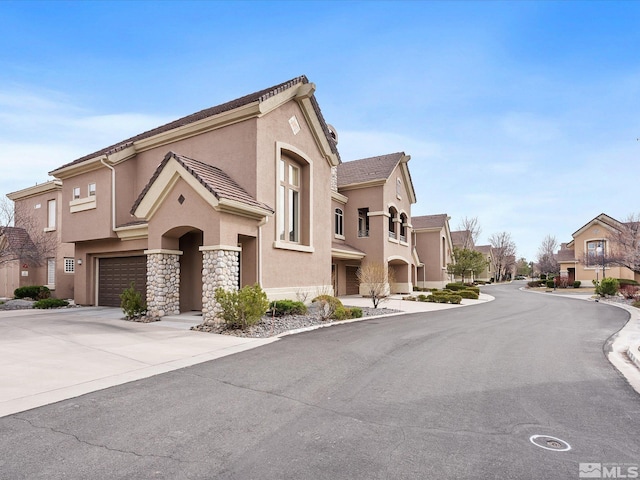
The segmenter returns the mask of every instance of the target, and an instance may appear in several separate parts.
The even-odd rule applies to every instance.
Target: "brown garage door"
[[[354,267],[346,266],[346,295],[355,295],[359,294],[359,282],[357,277],[357,273],[358,267]]]
[[[121,302],[119,295],[134,282],[136,290],[142,293],[144,299],[146,296],[146,256],[130,257],[104,258],[99,259],[98,298],[98,305],[119,307]]]

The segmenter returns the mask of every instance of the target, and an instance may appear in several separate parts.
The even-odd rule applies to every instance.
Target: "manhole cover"
[[[541,448],[554,451],[567,451],[571,449],[571,446],[566,442],[558,438],[546,435],[534,435],[530,437],[531,443]]]

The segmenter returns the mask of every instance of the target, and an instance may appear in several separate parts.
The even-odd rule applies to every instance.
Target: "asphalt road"
[[[578,479],[579,463],[640,464],[640,397],[605,359],[606,340],[627,322],[628,313],[607,305],[519,291],[515,285],[488,287],[497,300],[478,306],[359,322],[296,335],[260,348],[0,419],[0,479],[341,479]],[[529,439],[534,436],[549,449],[538,447]]]

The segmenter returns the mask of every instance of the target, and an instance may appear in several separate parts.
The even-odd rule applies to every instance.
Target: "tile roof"
[[[7,227],[9,226],[0,228],[0,237],[4,237],[6,240],[5,248],[0,253],[0,257],[14,257],[11,259],[37,259],[38,255],[38,250],[28,233],[24,228],[14,227]]]
[[[256,102],[262,102],[298,84],[309,84],[309,79],[303,75],[282,83],[204,110],[186,116],[104,148],[58,167],[57,170],[103,155],[117,152],[130,146],[137,141],[151,137],[204,119],[219,114]],[[333,153],[340,159],[335,140],[323,116],[316,98],[313,94],[310,99],[316,114]]]
[[[452,243],[456,246],[461,246],[465,243],[465,239],[471,234],[468,230],[461,230],[459,231],[452,231],[451,233]]]
[[[574,250],[570,249],[563,249],[561,248],[554,256],[557,262],[572,262],[576,261],[575,257],[575,253]]]
[[[172,159],[176,161],[195,178],[211,193],[219,200],[224,199],[233,200],[252,207],[256,207],[267,210],[273,213],[274,209],[267,205],[258,201],[247,192],[228,175],[222,170],[214,166],[177,154],[173,152],[169,152],[158,167],[149,181],[133,205],[131,211],[132,215],[153,184],[159,176],[166,165]]]
[[[482,245],[480,246],[476,246],[475,245],[474,250],[479,252],[485,255],[487,255],[491,254],[492,248],[492,246],[490,245]]]
[[[444,228],[448,219],[448,214],[435,214],[437,215],[412,216],[411,221],[412,226],[414,230],[419,229]]]
[[[366,256],[366,253],[350,245],[349,244],[332,241],[332,249],[334,249],[351,252],[352,253],[364,256]]]
[[[387,180],[400,161],[406,155],[402,152],[399,152],[390,154],[362,159],[341,163],[337,168],[338,187],[380,180]]]

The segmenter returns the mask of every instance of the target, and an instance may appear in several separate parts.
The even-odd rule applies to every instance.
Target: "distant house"
[[[560,275],[570,282],[577,280],[590,286],[593,280],[609,277],[623,279],[634,279],[640,282],[640,276],[627,268],[612,264],[607,258],[611,258],[614,254],[610,239],[611,235],[625,227],[623,223],[603,213],[588,222],[573,233],[571,241],[563,245],[555,257],[560,265]]]
[[[453,253],[453,243],[449,223],[450,217],[446,214],[438,214],[413,217],[412,221],[414,241],[414,252],[417,266],[414,284],[422,288],[442,288],[454,279],[447,272],[447,265],[454,262]]]
[[[14,226],[0,229],[0,296],[12,297],[15,289],[22,286],[45,285],[51,290],[52,296],[65,299],[73,297],[74,285],[75,262],[73,245],[62,241],[61,224],[62,183],[58,179],[44,183],[8,194],[8,198],[15,202],[15,211]]]
[[[493,249],[491,245],[483,245],[479,246],[474,246],[474,250],[482,253],[486,261],[486,266],[484,270],[476,274],[474,278],[475,280],[485,282],[491,282],[496,281],[495,276],[495,268],[493,254]]]

